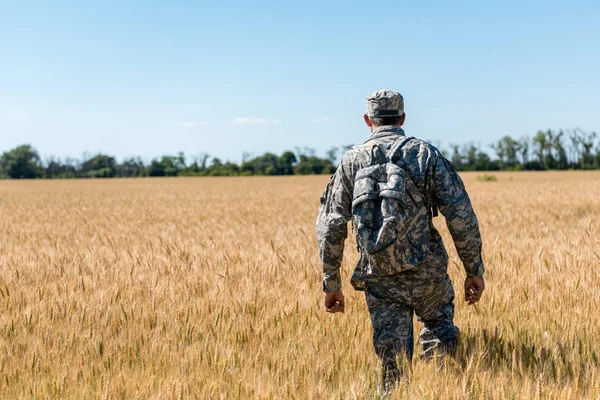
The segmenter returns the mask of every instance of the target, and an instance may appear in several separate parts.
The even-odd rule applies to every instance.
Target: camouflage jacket
[[[484,272],[482,257],[482,243],[477,220],[463,182],[452,166],[435,147],[420,139],[412,138],[400,149],[399,158],[413,181],[425,196],[429,196],[433,205],[433,210],[439,209],[444,216],[458,253],[468,276],[482,276]],[[316,228],[319,251],[323,267],[323,291],[329,292],[341,289],[340,267],[343,256],[344,242],[348,233],[347,224],[352,218],[352,205],[355,175],[359,169],[369,165],[370,159],[369,147],[374,143],[384,146],[389,146],[405,133],[401,128],[393,126],[385,126],[375,129],[368,144],[355,146],[343,155],[341,162],[322,195]],[[447,264],[447,258],[440,235],[433,225],[432,220],[435,211],[429,210],[429,225],[431,232],[430,251],[426,261],[435,263],[434,257],[439,259],[439,263]]]

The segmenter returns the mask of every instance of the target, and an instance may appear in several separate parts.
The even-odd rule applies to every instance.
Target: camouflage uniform
[[[431,222],[438,208],[444,216],[458,253],[468,276],[483,276],[484,270],[481,254],[482,245],[477,220],[463,182],[452,166],[435,147],[420,139],[412,138],[401,148],[397,164],[408,172],[412,180],[423,194],[431,199],[432,207],[427,209],[430,234],[428,254],[426,260],[411,269],[393,275],[377,276],[359,273],[365,270],[366,257],[363,253],[352,278],[352,284],[356,290],[364,290],[373,328],[373,339],[375,350],[382,361],[385,373],[392,376],[398,376],[396,358],[402,357],[413,358],[413,332],[412,317],[414,312],[424,325],[419,337],[424,356],[453,347],[456,342],[459,330],[453,323],[454,309],[454,292],[447,270],[448,257],[440,235]],[[323,193],[317,221],[317,239],[324,272],[323,289],[326,293],[341,289],[340,268],[347,231],[347,223],[351,220],[354,183],[357,171],[370,164],[369,149],[374,142],[388,150],[405,132],[398,126],[383,126],[373,130],[369,144],[357,145],[345,153],[338,168]],[[371,116],[403,115],[403,99],[398,93],[389,91],[377,91],[368,98],[367,113]]]

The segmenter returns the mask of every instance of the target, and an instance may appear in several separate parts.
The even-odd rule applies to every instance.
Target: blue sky
[[[574,128],[600,131],[600,4],[596,1],[415,2],[385,1],[359,4],[346,1],[254,2],[55,1],[0,1],[0,152],[23,143],[32,143],[43,156],[78,157],[84,152],[103,152],[122,157],[139,155],[146,159],[182,150],[189,155],[204,153],[239,162],[244,151],[257,155],[302,147],[315,148],[321,155],[328,147],[363,142],[370,134],[362,121],[367,93],[382,88],[398,90],[405,96],[406,133],[444,145],[471,141],[485,146],[506,133],[517,137],[548,128]]]

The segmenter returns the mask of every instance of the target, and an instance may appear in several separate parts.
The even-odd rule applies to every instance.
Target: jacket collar
[[[389,125],[390,126],[384,126],[376,128],[372,133],[370,139],[378,138],[391,135],[396,135],[405,136],[405,132],[404,131],[401,127]]]

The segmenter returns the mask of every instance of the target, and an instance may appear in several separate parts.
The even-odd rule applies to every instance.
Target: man
[[[353,218],[361,257],[351,280],[354,289],[366,291],[366,300],[372,323],[374,348],[382,363],[384,390],[391,390],[400,376],[399,358],[413,359],[413,312],[424,325],[420,337],[423,358],[451,350],[456,346],[460,330],[453,324],[454,308],[454,290],[447,272],[448,257],[441,238],[432,221],[439,208],[444,217],[467,275],[465,282],[465,300],[471,305],[479,301],[484,289],[484,267],[481,254],[482,246],[478,223],[462,180],[451,165],[435,147],[420,139],[406,137],[402,127],[406,117],[403,98],[399,93],[389,90],[378,90],[367,97],[367,112],[363,117],[372,134],[370,139],[362,145],[355,146],[345,153],[337,170],[323,193],[317,221],[317,237],[323,272],[324,307],[329,313],[344,312],[344,297],[341,284],[340,269],[347,232],[347,222]],[[368,167],[389,171],[396,169],[396,175],[407,174],[403,187],[412,201],[400,202],[394,205],[397,215],[382,217],[381,212],[392,209],[385,199],[366,211],[358,209],[361,196],[365,198],[363,187],[354,186],[358,179],[368,175]],[[394,250],[385,258],[377,258],[381,250],[368,250],[370,231],[364,236],[365,215],[382,208],[379,217],[368,215],[367,223],[379,218],[381,225],[386,221],[402,224],[402,218],[409,219],[410,207],[403,211],[402,204],[410,204],[414,208],[415,222],[422,214],[424,222],[418,230],[402,230],[400,225],[395,226],[395,243],[388,244],[388,250],[404,242],[414,244],[409,250],[418,256],[397,260],[399,252]],[[390,185],[389,176],[374,181],[371,187]],[[418,250],[423,248],[424,254],[419,258]],[[386,161],[393,164],[381,167]]]

